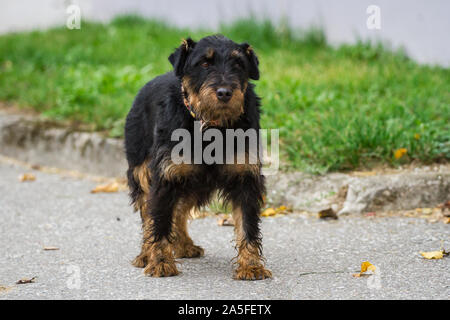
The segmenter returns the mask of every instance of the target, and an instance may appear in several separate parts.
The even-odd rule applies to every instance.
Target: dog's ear
[[[175,74],[177,77],[181,77],[183,75],[183,71],[185,64],[187,58],[189,54],[195,46],[196,42],[194,41],[189,37],[190,38],[184,39],[183,38],[182,43],[179,48],[176,49],[168,58],[174,69]]]
[[[258,80],[260,76],[259,71],[258,64],[259,66],[259,61],[252,47],[247,43],[242,43],[240,46],[245,54],[249,62],[249,77],[254,80]]]

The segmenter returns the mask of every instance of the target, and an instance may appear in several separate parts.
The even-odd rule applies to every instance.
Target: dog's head
[[[249,79],[259,80],[258,59],[250,45],[246,43],[238,44],[221,35],[206,37],[197,42],[189,38],[183,41],[180,47],[170,55],[169,60],[173,66],[175,75],[180,78],[186,101],[193,110],[196,116],[207,123],[215,123],[222,126],[228,125],[237,120],[244,111],[244,99]]]

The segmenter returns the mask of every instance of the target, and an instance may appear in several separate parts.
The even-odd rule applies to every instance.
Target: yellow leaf
[[[405,148],[400,148],[396,150],[394,154],[395,159],[399,159],[405,155],[407,153],[407,149]]]
[[[102,193],[100,192],[107,193],[111,193],[118,192],[120,186],[118,182],[111,182],[113,183],[102,184],[104,185],[99,185],[92,190],[91,189],[91,193]]]
[[[416,133],[415,135],[414,133],[414,138],[417,140],[421,139],[420,138],[420,134]]]
[[[272,216],[276,214],[277,213],[275,209],[271,208],[268,208],[264,210],[261,214],[261,216],[266,217]]]
[[[420,252],[421,255],[426,259],[442,259],[444,255],[444,251],[442,250],[438,251],[424,252]]]
[[[365,272],[370,271],[374,273],[375,273],[376,269],[376,267],[368,261],[364,261],[361,265],[361,269],[360,273],[353,274],[353,277],[361,277]]]
[[[35,181],[36,179],[36,178],[33,174],[29,173],[25,173],[20,176],[19,175],[19,179],[21,182],[30,181]]]
[[[376,269],[376,267],[369,262],[367,261],[366,261],[361,264],[361,273],[363,273],[367,271],[372,271],[373,273]]]

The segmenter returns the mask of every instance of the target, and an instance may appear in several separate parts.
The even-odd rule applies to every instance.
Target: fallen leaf
[[[437,207],[443,209],[450,209],[450,200],[447,201],[438,205]]]
[[[43,248],[43,250],[48,251],[60,250],[59,249],[59,247],[58,247],[47,246]]]
[[[120,187],[119,183],[115,181],[115,182],[104,184],[96,186],[92,191],[91,189],[91,193],[114,193],[119,191],[119,187]]]
[[[0,293],[3,293],[8,291],[12,289],[13,287],[0,286]]]
[[[288,207],[284,205],[282,205],[277,208],[274,208],[270,207],[265,209],[261,214],[261,216],[265,217],[274,216],[277,214],[284,214],[290,212],[292,212],[292,208]]]
[[[375,171],[358,171],[351,173],[356,176],[364,177],[373,176],[377,175],[377,172]]]
[[[405,148],[401,148],[397,149],[394,153],[394,155],[395,159],[399,159],[404,156],[407,152],[407,149]]]
[[[276,211],[274,208],[268,208],[264,210],[261,214],[261,216],[266,217],[272,216],[276,215],[277,212]]]
[[[359,273],[353,274],[353,277],[361,277],[362,275],[366,275],[364,273],[368,271],[370,271],[374,273],[376,272],[376,267],[368,261],[364,261],[361,265],[361,270]]]
[[[31,173],[25,173],[19,176],[19,178],[20,182],[31,181],[35,181],[36,179],[36,177]]]
[[[34,170],[41,170],[41,166],[38,164],[33,164],[32,166],[31,164],[31,168]]]
[[[361,273],[363,273],[367,271],[370,271],[375,272],[376,269],[377,268],[368,261],[366,261],[361,264]]]
[[[438,251],[424,252],[420,252],[421,255],[426,259],[442,259],[443,257],[448,255],[450,253],[445,252],[445,250],[440,250]]]
[[[338,219],[338,216],[337,216],[335,211],[331,208],[327,208],[319,212],[318,215],[320,219]]]
[[[230,215],[219,215],[219,220],[218,218],[217,224],[220,226],[234,226],[234,221],[232,216]]]
[[[23,284],[34,283],[36,278],[37,277],[31,277],[33,278],[28,279],[30,278],[24,278],[17,281],[16,284]]]

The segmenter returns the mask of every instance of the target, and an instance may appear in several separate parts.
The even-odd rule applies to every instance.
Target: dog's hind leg
[[[201,247],[194,245],[194,244],[188,233],[187,227],[191,209],[195,206],[195,201],[191,198],[181,198],[175,206],[173,214],[173,221],[172,230],[174,238],[172,245],[174,253],[175,258],[191,258],[200,257],[204,255],[204,251]]]
[[[130,190],[130,196],[135,210],[140,212],[142,223],[142,228],[144,235],[144,239],[146,238],[146,234],[151,230],[151,222],[147,213],[150,188],[150,170],[148,166],[148,161],[144,161],[141,165],[128,170],[128,182]],[[142,245],[141,253],[134,259],[132,263],[135,267],[144,268],[147,264],[147,246],[144,242]]]

